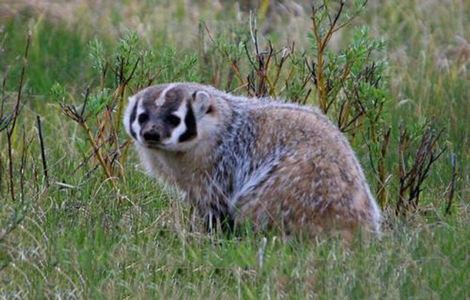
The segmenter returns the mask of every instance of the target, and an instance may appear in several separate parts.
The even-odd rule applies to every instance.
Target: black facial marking
[[[136,133],[133,129],[132,125],[136,118],[137,112],[138,101],[136,101],[131,113],[130,117],[129,128],[131,134],[134,139],[137,139],[136,134]]]
[[[141,125],[147,121],[148,121],[149,117],[150,116],[146,113],[143,113],[139,115],[138,120],[139,124],[141,124]]]
[[[206,113],[206,114],[210,114],[213,113],[214,109],[213,111],[213,107],[214,106],[210,105],[207,110]]]
[[[186,131],[179,137],[178,142],[183,142],[188,141],[196,137],[197,135],[196,121],[194,113],[192,107],[188,101],[187,106],[187,112],[184,120],[186,127]]]
[[[176,127],[180,124],[181,120],[178,116],[173,115],[169,115],[166,119],[167,123],[168,123],[173,126]]]

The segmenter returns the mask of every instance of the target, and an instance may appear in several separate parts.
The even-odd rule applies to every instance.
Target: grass
[[[72,102],[79,103],[87,84],[98,82],[88,55],[89,44],[96,37],[108,49],[115,47],[126,28],[136,30],[146,43],[157,49],[156,66],[166,65],[158,80],[194,80],[210,83],[214,76],[200,61],[192,64],[198,32],[194,25],[201,17],[217,33],[229,40],[237,38],[230,29],[246,26],[248,17],[243,13],[240,21],[232,6],[227,12],[203,2],[189,6],[180,1],[129,3],[102,2],[98,13],[87,9],[87,1],[72,2],[58,9],[44,0],[45,12],[34,7],[22,8],[9,3],[0,5],[13,13],[0,14],[0,78],[6,82],[2,97],[6,99],[5,107],[11,109],[16,96],[27,32],[32,31],[32,42],[27,67],[22,110],[14,134],[13,151],[17,200],[11,201],[8,190],[8,157],[4,132],[0,132],[0,233],[16,220],[22,220],[11,233],[0,239],[0,298],[321,298],[392,299],[403,298],[426,299],[464,299],[470,297],[470,252],[469,159],[470,97],[468,65],[470,48],[459,40],[469,41],[470,37],[464,29],[469,27],[470,5],[462,1],[452,0],[443,5],[431,0],[403,2],[388,0],[370,2],[365,15],[355,21],[354,26],[368,24],[374,34],[387,40],[387,54],[390,66],[390,90],[394,100],[389,104],[392,135],[398,135],[398,123],[416,124],[425,118],[446,129],[448,151],[434,168],[425,188],[419,212],[404,220],[389,214],[382,239],[366,242],[359,239],[347,250],[336,240],[282,242],[274,231],[264,235],[247,233],[239,237],[230,237],[220,234],[210,235],[194,229],[189,207],[177,200],[175,193],[156,184],[142,172],[135,155],[131,153],[117,192],[104,182],[100,169],[95,169],[92,161],[77,169],[86,152],[85,137],[73,122],[65,118],[51,94],[51,89],[57,82],[66,89]],[[280,46],[288,37],[307,49],[306,39],[309,23],[308,14],[283,20],[273,19],[267,31]],[[457,155],[458,176],[452,214],[446,215],[444,210],[451,173],[449,159],[451,152]],[[47,188],[43,177],[36,125],[36,114],[42,119],[51,186]],[[25,166],[21,172],[21,156],[25,147],[23,137],[32,141],[25,151]],[[341,47],[349,32],[345,31],[333,47]],[[368,175],[373,176],[366,157],[360,156]],[[25,181],[23,193],[19,187],[21,177]],[[211,59],[224,61],[218,52]],[[359,154],[364,152],[360,145],[354,145]]]

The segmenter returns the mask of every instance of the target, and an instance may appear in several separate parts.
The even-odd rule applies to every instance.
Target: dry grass
[[[424,188],[419,211],[407,220],[389,217],[382,240],[364,243],[359,240],[348,250],[333,240],[284,243],[273,232],[262,236],[249,233],[237,238],[220,235],[209,235],[194,230],[194,222],[187,206],[176,200],[177,196],[157,185],[143,174],[135,157],[131,156],[118,192],[106,184],[92,161],[77,170],[77,165],[86,158],[86,138],[75,124],[64,117],[50,92],[56,81],[65,87],[71,103],[78,104],[89,82],[99,82],[90,67],[88,46],[95,36],[108,48],[113,48],[128,29],[135,31],[160,54],[158,62],[180,67],[188,62],[183,59],[194,54],[200,31],[197,25],[202,18],[212,33],[232,40],[247,27],[249,14],[243,7],[221,1],[66,1],[7,1],[0,3],[0,82],[5,81],[0,94],[8,111],[16,99],[26,32],[32,30],[32,43],[28,60],[21,114],[13,136],[13,150],[16,186],[20,187],[20,178],[24,178],[23,193],[17,192],[18,202],[9,198],[7,181],[8,161],[4,131],[0,133],[0,233],[17,220],[23,220],[10,234],[0,240],[0,298],[269,298],[365,298],[380,299],[417,298],[469,298],[470,184],[469,170],[470,146],[469,31],[470,2],[461,0],[370,1],[365,15],[355,20],[354,26],[368,25],[376,37],[383,37],[387,42],[386,52],[390,66],[390,89],[392,96],[388,119],[392,137],[398,138],[400,121],[416,127],[426,119],[446,129],[448,151],[436,166]],[[279,48],[294,40],[298,49],[310,50],[306,36],[310,28],[309,11],[279,5],[260,16],[260,27]],[[451,215],[445,215],[445,203],[452,175],[449,154],[455,152],[458,173]],[[51,186],[47,188],[43,175],[36,119],[37,114],[41,117]],[[177,79],[206,79],[202,64],[201,69],[186,67]],[[350,38],[350,30],[345,30],[333,40],[332,49],[341,49]],[[364,145],[355,145],[358,154],[366,153]],[[373,177],[365,156],[360,156],[368,172]],[[162,73],[163,78],[173,78],[173,72]],[[26,153],[22,174],[21,153]],[[27,149],[22,137],[31,144]],[[393,167],[395,160],[385,162]]]

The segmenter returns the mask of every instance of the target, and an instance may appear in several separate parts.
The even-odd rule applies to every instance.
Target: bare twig
[[[202,24],[204,27],[210,40],[215,46],[216,50],[220,52],[230,63],[231,67],[242,86],[246,85],[247,83],[244,79],[237,64],[234,60],[230,58],[230,54],[224,49],[221,49],[221,48],[217,46],[217,42],[215,40],[212,36],[210,31],[206,23],[203,22]]]
[[[5,98],[5,94],[6,84],[8,76],[8,69],[7,69],[4,74],[4,76],[2,82],[2,91],[1,96],[0,113],[0,119],[2,118],[4,111]],[[1,129],[1,124],[0,127]]]
[[[37,125],[38,133],[40,144],[41,152],[41,156],[43,168],[43,171],[46,183],[46,187],[49,187],[49,181],[47,164],[45,152],[45,148],[42,130],[41,121],[39,114],[37,117]]]
[[[12,138],[17,121],[20,110],[21,99],[24,82],[28,56],[31,40],[31,32],[29,32],[27,38],[25,50],[23,57],[23,65],[21,71],[20,80],[18,88],[18,92],[16,101],[13,112],[11,118],[11,123],[7,129],[7,142],[9,165],[9,173],[10,191],[10,195],[13,201],[15,201],[14,176],[13,163]],[[10,123],[10,121],[7,122]]]
[[[106,162],[106,161],[97,145],[93,137],[91,130],[86,122],[85,122],[81,124],[87,134],[88,139],[93,148],[97,155],[98,160],[105,173],[107,177],[107,179],[111,179],[110,181],[113,187],[117,190],[117,187],[109,165]]]
[[[78,113],[77,108],[73,105],[61,104],[61,107],[64,114],[79,124],[84,130],[87,136],[88,141],[92,147],[93,150],[102,168],[105,173],[107,179],[112,179],[108,181],[111,182],[112,186],[117,190],[117,186],[115,182],[115,178],[112,173],[111,166],[108,164],[106,159],[98,146],[97,142],[87,122],[86,123],[86,118],[81,115],[81,113]]]
[[[380,152],[380,154],[377,167],[378,179],[377,194],[377,198],[379,202],[382,207],[387,203],[387,199],[386,188],[385,189],[387,175],[386,173],[385,162],[387,154],[389,147],[391,128],[390,127],[384,132]]]
[[[451,208],[453,201],[456,183],[457,174],[456,161],[456,154],[452,153],[451,157],[452,173],[451,181],[450,181],[448,189],[447,204],[445,211],[446,214],[451,214]]]
[[[86,105],[87,107],[89,97],[90,89],[91,88],[87,87],[85,93],[84,101],[82,107],[81,111],[79,115],[80,115],[81,119],[85,119],[84,114],[86,109]]]
[[[9,168],[8,172],[9,176],[10,195],[13,202],[14,200],[15,202],[15,197],[14,178],[13,162],[12,147],[12,142],[11,135],[9,134],[7,134],[7,144]]]
[[[316,62],[311,64],[306,64],[311,71],[313,81],[316,87],[319,107],[326,114],[330,106],[334,101],[330,100],[331,97],[330,92],[333,87],[326,73],[326,69],[328,66],[328,62],[326,59],[326,49],[333,36],[337,31],[346,26],[355,18],[366,4],[367,0],[363,1],[358,9],[351,16],[346,16],[346,20],[340,23],[340,20],[344,14],[345,1],[341,0],[335,8],[328,7],[329,1],[324,0],[318,7],[314,4],[312,6],[311,25],[311,29],[316,47],[316,52],[315,54]],[[349,70],[347,65],[343,73],[343,82],[349,75]],[[347,117],[349,113],[349,108],[343,107],[346,111],[343,117]],[[333,16],[330,14],[330,10],[335,10]],[[355,116],[356,119],[362,115]],[[327,21],[327,25],[323,24]],[[354,119],[351,124],[355,122]]]
[[[27,156],[27,153],[30,143],[31,145],[31,141],[27,142],[26,139],[26,133],[23,127],[23,136],[22,143],[23,143],[22,147],[20,163],[20,167],[19,171],[20,175],[20,190],[21,202],[24,202],[25,192],[24,188],[25,184],[25,172]]]
[[[115,92],[115,96],[119,99],[118,102],[118,108],[117,112],[116,123],[114,126],[115,130],[114,131],[115,133],[119,132],[121,123],[122,116],[124,109],[124,96],[126,88],[130,81],[134,76],[136,70],[141,59],[142,58],[138,57],[130,73],[127,77],[128,78],[123,78],[121,79],[122,81],[118,86]]]
[[[417,151],[412,165],[408,168],[407,158],[410,145],[410,136],[402,125],[400,128],[399,151],[399,158],[400,160],[398,169],[399,181],[399,196],[396,208],[396,213],[404,215],[410,211],[410,209],[416,210],[418,206],[423,183],[428,175],[431,167],[434,163],[445,151],[445,147],[441,149],[437,149],[437,143],[443,132],[442,128],[438,133],[434,133],[433,129],[427,125],[422,136],[420,144]]]
[[[16,103],[14,107],[12,122],[11,126],[8,131],[8,135],[12,135],[16,125],[16,123],[20,108],[21,99],[23,88],[27,63],[27,59],[28,57],[31,40],[32,32],[28,32],[27,40],[24,54],[23,59],[23,65],[21,71],[20,80],[18,88],[18,91]]]

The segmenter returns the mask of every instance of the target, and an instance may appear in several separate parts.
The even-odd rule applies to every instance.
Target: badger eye
[[[178,116],[173,115],[169,115],[166,120],[167,122],[173,126],[175,126],[175,127],[179,125],[181,120],[180,119]]]
[[[141,114],[140,114],[138,118],[138,122],[141,124],[145,122],[149,119],[149,117],[147,113],[143,113]]]

